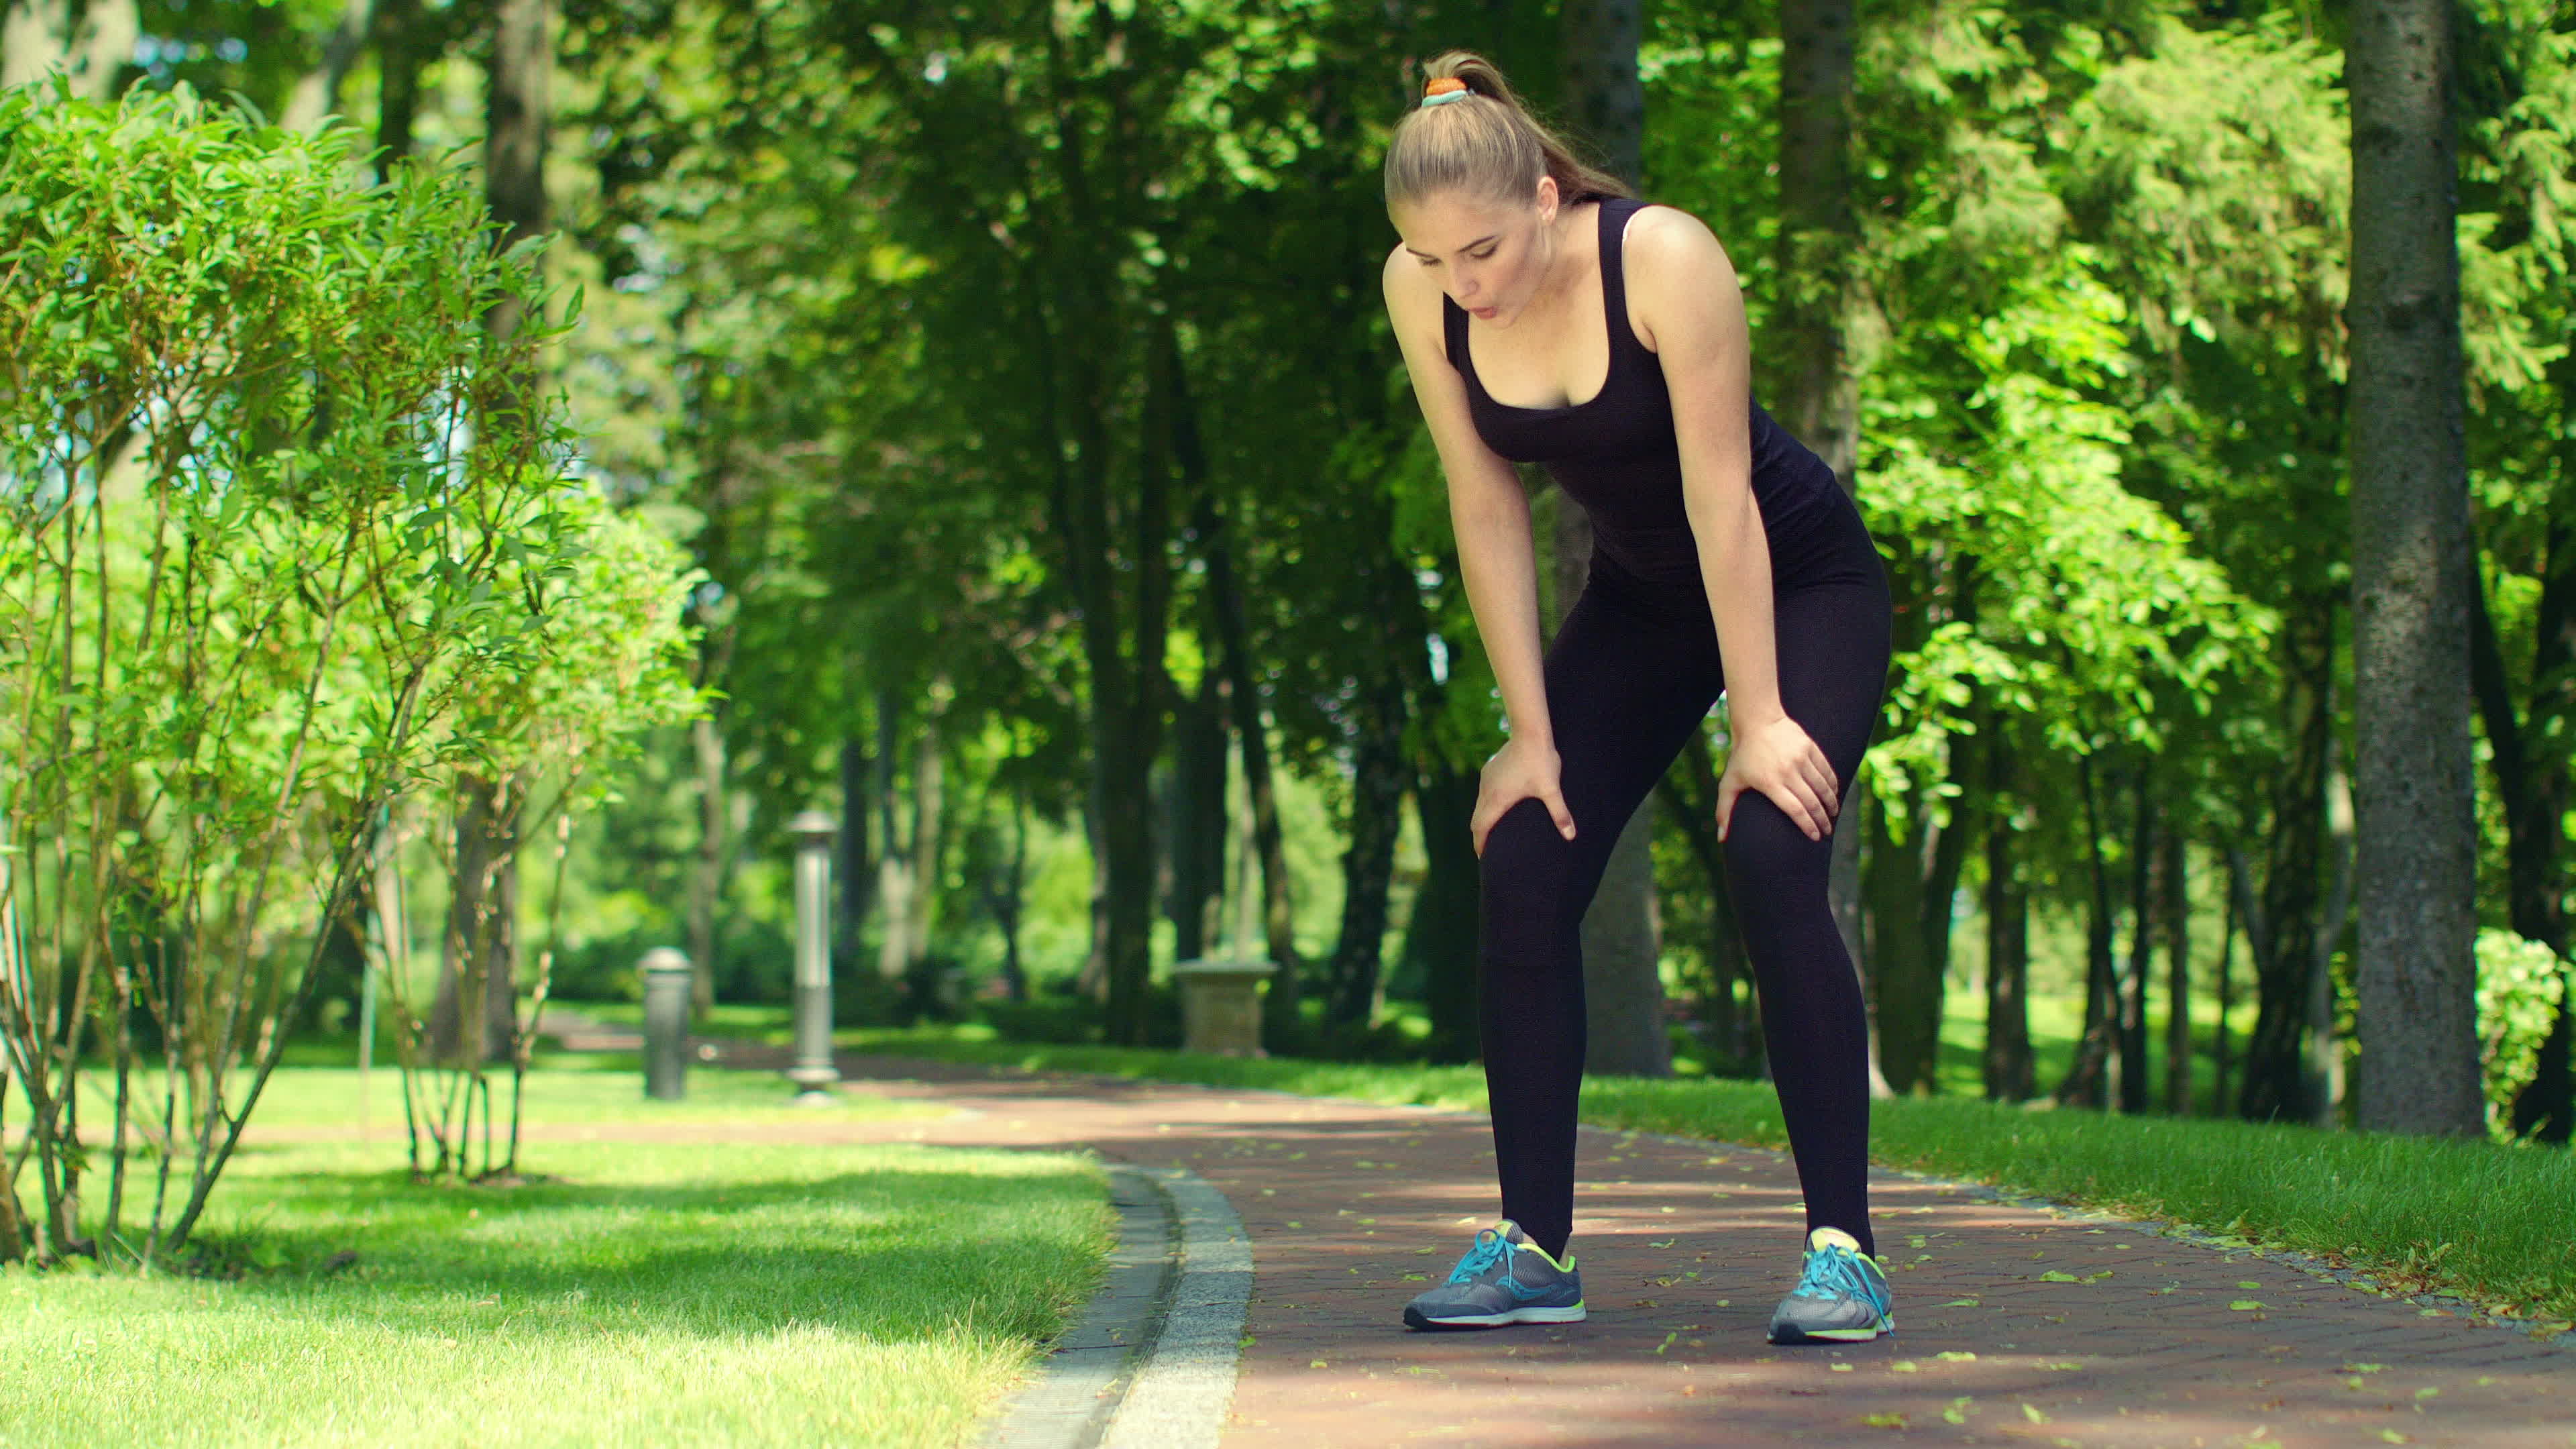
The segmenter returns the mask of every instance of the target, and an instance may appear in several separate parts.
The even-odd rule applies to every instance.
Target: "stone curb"
[[[1159,1334],[1110,1426],[1104,1449],[1214,1449],[1224,1428],[1234,1392],[1253,1269],[1249,1238],[1226,1196],[1194,1173],[1180,1168],[1139,1168],[1167,1192],[1177,1213],[1182,1257]]]
[[[981,1444],[989,1449],[1211,1449],[1222,1433],[1233,1392],[1253,1269],[1248,1238],[1225,1195],[1188,1170],[1112,1164],[1107,1165],[1121,1227],[1102,1288],[1040,1366],[1037,1379],[1012,1400]]]
[[[1134,1358],[1152,1344],[1178,1266],[1173,1216],[1166,1194],[1147,1172],[1120,1164],[1109,1164],[1110,1196],[1119,1218],[1118,1239],[1105,1261],[1104,1282],[1077,1322],[1062,1335],[1038,1366],[1034,1381],[1011,1400],[982,1442],[986,1449],[1094,1449],[1133,1379]]]

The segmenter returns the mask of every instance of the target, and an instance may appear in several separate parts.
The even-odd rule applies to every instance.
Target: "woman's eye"
[[[1489,248],[1480,252],[1469,253],[1472,260],[1489,260],[1495,253],[1495,249]]]

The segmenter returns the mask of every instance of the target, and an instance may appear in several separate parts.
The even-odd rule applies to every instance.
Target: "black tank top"
[[[1599,256],[1609,340],[1609,371],[1599,394],[1583,403],[1551,408],[1524,408],[1498,403],[1484,389],[1470,355],[1467,313],[1444,295],[1445,353],[1466,384],[1472,419],[1484,443],[1509,461],[1540,463],[1591,516],[1598,551],[1646,581],[1699,586],[1698,559],[1684,504],[1681,466],[1668,388],[1659,357],[1639,341],[1627,315],[1622,252],[1627,221],[1645,202],[1612,198],[1598,202]],[[1755,403],[1750,409],[1751,483],[1775,560],[1840,499],[1840,487],[1829,467]]]

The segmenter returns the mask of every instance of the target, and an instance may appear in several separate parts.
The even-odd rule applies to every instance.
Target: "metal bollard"
[[[789,822],[788,829],[796,840],[795,1063],[785,1076],[800,1088],[798,1101],[811,1104],[827,1103],[840,1077],[831,1060],[831,965],[830,961],[831,849],[838,829],[831,817],[818,810],[806,810]]]
[[[675,948],[661,947],[648,951],[638,964],[643,977],[646,1096],[658,1100],[680,1100],[685,1096],[685,1073],[692,991],[692,967],[687,955]]]

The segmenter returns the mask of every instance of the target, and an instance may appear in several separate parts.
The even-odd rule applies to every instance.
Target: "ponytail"
[[[1455,188],[1488,200],[1528,200],[1542,175],[1554,178],[1563,204],[1634,194],[1620,179],[1581,162],[1563,139],[1532,117],[1491,62],[1473,53],[1452,50],[1424,66],[1425,94],[1421,103],[1398,123],[1388,149],[1384,171],[1385,199],[1390,208]]]

